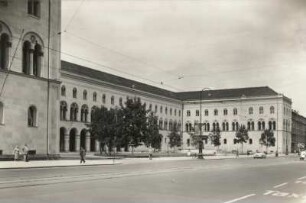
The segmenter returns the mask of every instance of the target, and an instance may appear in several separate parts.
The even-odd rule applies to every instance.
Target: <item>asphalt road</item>
[[[0,170],[0,203],[15,202],[54,202],[58,203],[65,202],[145,202],[161,203],[166,202],[176,203],[185,202],[229,203],[238,202],[287,202],[306,202],[306,161],[300,161],[296,158],[270,158],[262,160],[242,159],[220,160],[198,160],[192,159],[184,161],[155,161],[144,163],[132,163],[128,164],[99,166],[32,169]]]

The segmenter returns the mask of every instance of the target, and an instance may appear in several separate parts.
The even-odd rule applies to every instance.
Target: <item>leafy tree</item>
[[[248,133],[248,131],[244,125],[241,125],[237,131],[236,134],[236,138],[234,139],[235,143],[240,143],[242,147],[242,153],[243,151],[243,143],[246,143],[247,142],[249,138]]]
[[[274,134],[272,130],[263,130],[265,131],[261,134],[260,143],[261,144],[265,146],[266,146],[266,152],[268,152],[268,147],[273,146],[275,146],[275,142],[276,140],[274,136]]]
[[[158,119],[156,115],[155,117],[153,113],[150,113],[147,119],[147,128],[142,139],[146,147],[151,147],[150,146],[155,149],[159,149],[161,148],[162,136],[159,132],[158,123]]]
[[[113,146],[117,145],[116,144],[117,137],[119,137],[120,133],[120,127],[119,129],[120,124],[118,121],[118,117],[117,115],[119,110],[112,109],[108,110],[107,108],[103,107],[99,108],[95,108],[93,112],[92,113],[92,120],[90,124],[86,124],[89,129],[89,130],[94,137],[99,140],[101,144],[100,146],[100,151],[102,154],[103,149],[101,149],[104,143],[108,148],[110,153],[112,150]]]
[[[171,148],[173,147],[177,147],[181,146],[182,138],[181,134],[179,133],[177,128],[175,127],[174,126],[171,130],[171,131],[168,136],[169,140],[169,144]]]
[[[211,139],[212,143],[215,147],[219,147],[221,144],[221,135],[220,130],[221,129],[217,128],[216,129],[212,131]]]
[[[141,104],[141,103],[140,99],[133,98],[135,99],[128,99],[125,104],[126,105],[121,107],[122,113],[122,124],[121,122],[122,128],[122,133],[123,139],[121,139],[123,145],[126,147],[132,143],[133,147],[137,147],[141,145],[142,144],[142,140],[147,130],[147,112],[145,105]]]

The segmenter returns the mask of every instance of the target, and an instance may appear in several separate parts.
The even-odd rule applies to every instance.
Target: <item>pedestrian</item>
[[[152,160],[152,154],[153,152],[151,146],[149,149],[149,160]]]
[[[240,157],[239,156],[239,152],[240,151],[236,150],[236,158]]]
[[[83,163],[81,162],[85,163],[85,159],[86,153],[85,149],[82,147],[81,146],[80,153],[80,163]]]
[[[18,148],[17,144],[13,151],[14,157],[14,161],[17,161],[19,159],[19,155],[20,151],[19,146]]]
[[[30,161],[28,159],[28,155],[29,149],[26,143],[23,148],[24,161],[26,162]]]

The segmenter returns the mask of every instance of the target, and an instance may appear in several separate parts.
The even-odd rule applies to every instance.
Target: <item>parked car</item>
[[[254,159],[258,159],[262,158],[262,159],[267,157],[267,155],[265,153],[261,152],[256,152],[253,157]]]

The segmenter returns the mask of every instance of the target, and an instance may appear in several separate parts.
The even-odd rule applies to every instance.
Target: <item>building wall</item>
[[[147,110],[151,104],[152,106],[152,111],[155,112],[155,106],[157,106],[157,111],[155,114],[159,119],[163,121],[163,126],[160,132],[163,135],[162,150],[167,150],[169,140],[166,136],[170,133],[169,124],[170,120],[174,122],[181,123],[181,110],[182,106],[181,101],[171,99],[139,91],[132,88],[115,86],[115,85],[104,84],[103,81],[97,81],[93,79],[80,76],[72,75],[62,70],[62,78],[61,76],[62,83],[61,87],[65,86],[66,92],[65,96],[60,95],[60,101],[65,101],[68,107],[67,116],[67,120],[61,120],[60,123],[59,128],[64,128],[66,132],[66,140],[71,140],[70,135],[71,130],[76,130],[78,135],[83,130],[87,129],[85,122],[81,122],[81,116],[80,112],[83,105],[87,105],[89,110],[88,118],[88,122],[90,122],[91,109],[95,106],[99,107],[103,105],[107,108],[120,108],[119,98],[122,98],[123,105],[126,102],[127,98],[139,97],[142,102],[146,104]],[[72,103],[76,103],[79,109],[77,117],[77,121],[70,121],[70,107]],[[73,89],[77,88],[77,98],[73,98]],[[87,99],[83,100],[83,92],[85,89],[87,93]],[[93,92],[97,93],[97,100],[93,102]],[[142,151],[147,149],[144,147],[140,147],[134,151]],[[76,135],[77,143],[76,151],[79,151],[78,138]],[[165,129],[164,123],[167,119],[168,123],[168,127]],[[105,104],[104,102],[103,104],[102,95],[106,96]],[[114,96],[114,104],[111,104],[111,97]],[[65,151],[70,151],[67,147]],[[162,106],[162,112],[159,110]],[[170,109],[172,109],[172,113],[170,114]],[[87,146],[89,150],[91,146]],[[167,107],[167,114],[165,110]],[[98,150],[97,146],[95,150]]]
[[[304,144],[305,147],[306,143],[306,118],[298,114],[298,112],[293,111],[292,114],[292,147],[291,152],[297,152],[298,150],[298,145],[300,144]]]
[[[225,100],[211,100],[201,101],[202,105],[202,123],[210,123],[210,131],[205,131],[204,127],[202,127],[202,135],[208,136],[211,134],[213,123],[218,121],[221,132],[221,146],[218,148],[224,151],[242,150],[240,144],[234,144],[234,141],[236,130],[232,128],[232,123],[237,122],[241,125],[248,126],[248,122],[254,121],[254,130],[249,130],[249,141],[244,144],[243,151],[249,150],[256,151],[256,150],[260,151],[267,150],[258,142],[263,131],[258,129],[258,121],[265,121],[265,129],[269,128],[269,121],[276,121],[276,128],[274,131],[274,135],[278,143],[277,143],[275,147],[270,147],[269,150],[275,152],[278,145],[278,152],[285,152],[286,145],[286,138],[289,146],[291,142],[290,137],[291,130],[290,127],[284,128],[283,124],[283,120],[290,120],[291,115],[283,113],[283,106],[286,106],[286,109],[290,110],[291,106],[290,101],[285,100],[282,95],[274,97],[267,97],[241,98]],[[200,123],[200,114],[196,116],[196,111],[200,110],[200,101],[185,101],[184,104],[183,117],[184,133],[184,149],[193,148],[197,146],[188,145],[187,143],[192,140],[191,134],[201,134],[195,123]],[[222,122],[229,122],[229,130],[224,131],[222,128]],[[188,132],[186,128],[186,123],[191,123],[193,129]],[[205,147],[209,150],[214,148],[209,141],[208,141]],[[253,107],[253,114],[249,114],[249,108]],[[272,105],[274,109],[274,113],[269,112]],[[260,107],[263,107],[263,113],[258,112]],[[228,114],[224,116],[224,109],[227,109]],[[237,109],[237,115],[233,113],[234,108]],[[214,110],[218,110],[218,115],[214,115]],[[209,114],[207,117],[204,110],[208,110]],[[186,115],[189,110],[190,116]],[[226,143],[225,145],[224,139],[226,139]]]
[[[7,70],[0,69],[0,85],[3,90],[0,97],[0,101],[3,105],[3,120],[0,126],[1,136],[0,149],[5,154],[11,154],[16,144],[22,147],[26,143],[30,149],[34,149],[39,154],[44,154],[49,153],[53,154],[58,152],[57,140],[58,119],[58,88],[60,83],[58,80],[60,64],[60,36],[59,36],[61,21],[60,22],[61,0],[55,0],[51,1],[51,9],[52,15],[50,19],[50,43],[48,42],[49,36],[49,1],[41,1],[40,10],[40,17],[36,17],[27,13],[27,0],[23,1],[8,1],[7,6],[0,6],[0,33],[9,30],[11,47],[9,49],[9,60]],[[42,50],[41,73],[39,77],[32,74],[27,75],[22,72],[22,57],[23,44],[28,39],[32,40],[32,46],[39,42],[42,46]],[[28,110],[31,105],[36,107],[37,111],[37,125],[33,127],[28,126]],[[50,68],[47,67],[50,60]],[[49,144],[49,149],[46,148]],[[49,105],[49,112],[47,110]],[[48,84],[48,78],[50,79]]]

